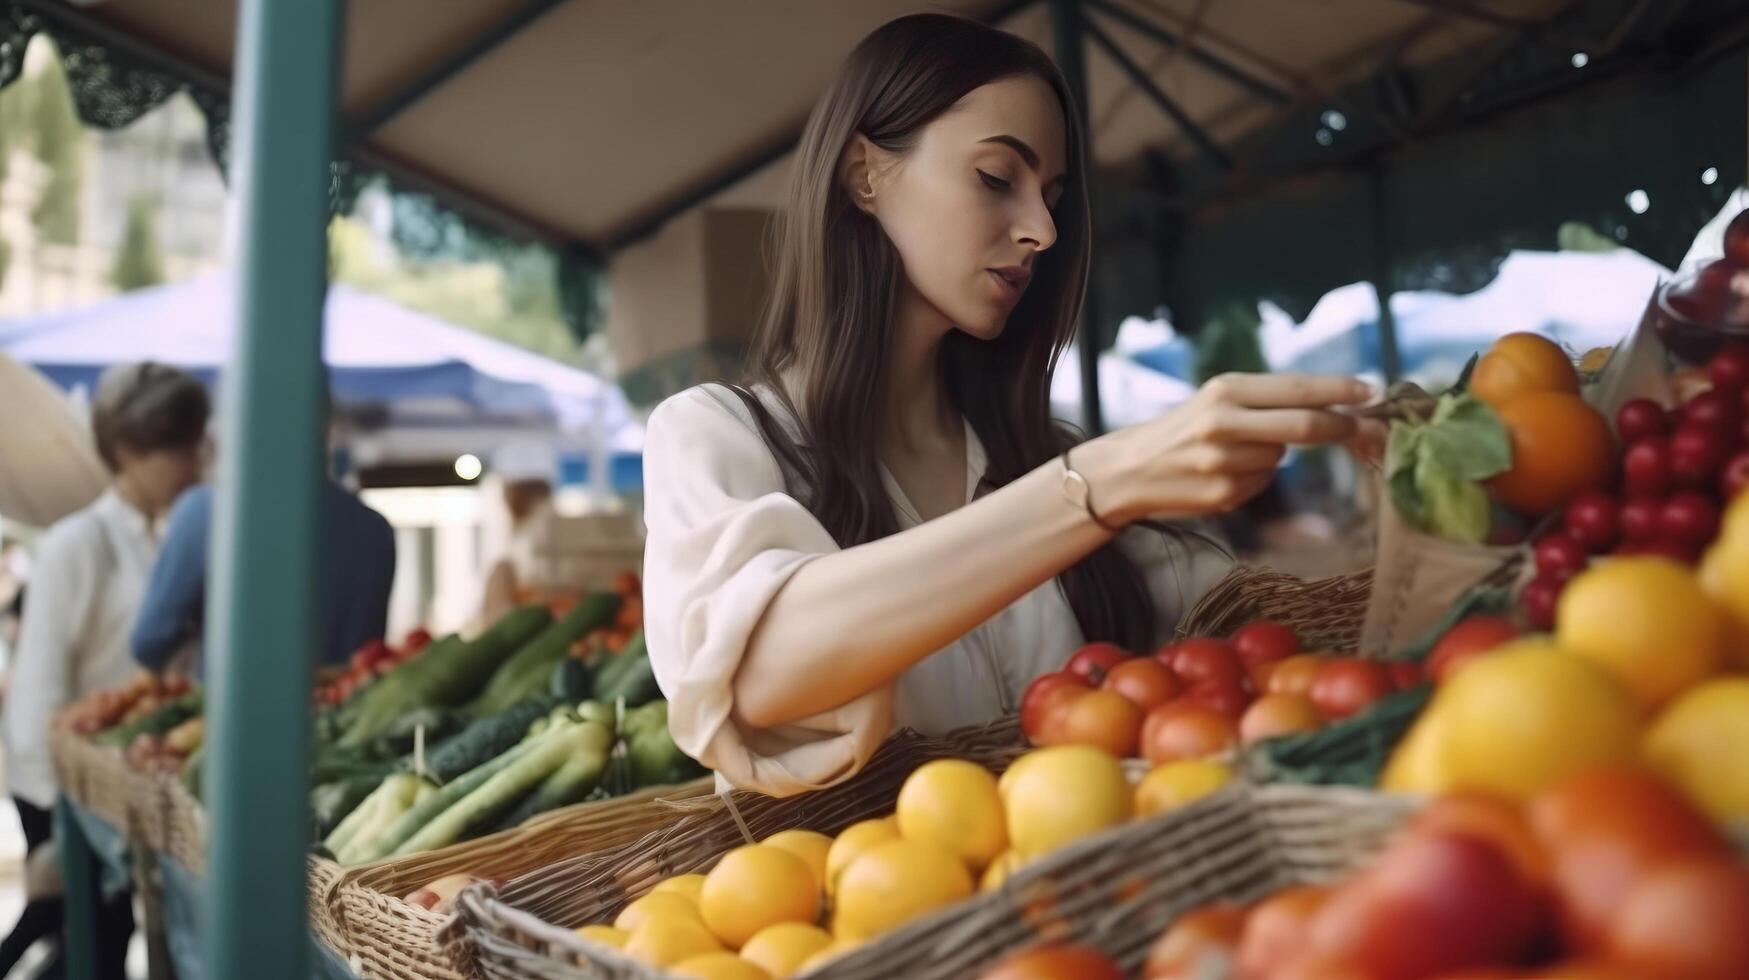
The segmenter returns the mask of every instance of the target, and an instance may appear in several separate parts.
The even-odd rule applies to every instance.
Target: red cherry
[[[1749,391],[1749,344],[1733,343],[1725,346],[1708,363],[1708,373],[1716,391],[1736,393]]]
[[[1727,259],[1723,258],[1711,261],[1700,267],[1694,275],[1688,291],[1700,294],[1727,295],[1733,292],[1733,281],[1736,275],[1743,270],[1741,266]]]
[[[1699,549],[1692,545],[1670,539],[1663,539],[1638,545],[1637,555],[1663,557],[1683,564],[1692,565],[1699,559]]]
[[[1619,525],[1622,538],[1631,545],[1655,539],[1661,533],[1660,526],[1662,501],[1654,497],[1645,497],[1628,501],[1622,505],[1619,515]],[[1618,549],[1613,553],[1620,554],[1622,550]]]
[[[1592,553],[1603,553],[1613,547],[1619,536],[1619,515],[1620,505],[1614,497],[1601,491],[1585,491],[1571,500],[1565,510],[1564,525],[1567,535],[1580,542]]]
[[[1749,266],[1749,208],[1735,216],[1727,226],[1724,233],[1724,259],[1734,265],[1740,267]]]
[[[1622,468],[1625,489],[1629,497],[1661,497],[1670,486],[1672,463],[1670,445],[1664,437],[1652,436],[1640,439],[1629,446],[1622,460]]]
[[[1562,575],[1569,577],[1583,570],[1587,566],[1588,556],[1585,547],[1577,540],[1564,534],[1547,534],[1538,540],[1533,547],[1533,556],[1537,570],[1544,575]]]
[[[1670,478],[1674,484],[1681,487],[1694,488],[1710,485],[1717,475],[1732,447],[1723,432],[1710,426],[1685,425],[1672,436],[1670,442]]]
[[[1688,491],[1674,495],[1664,502],[1660,514],[1660,531],[1666,538],[1683,544],[1697,546],[1706,544],[1717,534],[1720,518],[1719,508],[1707,495],[1698,492]]]
[[[1560,595],[1565,585],[1565,580],[1549,576],[1545,573],[1538,576],[1526,585],[1520,596],[1519,605],[1529,626],[1536,630],[1551,630],[1555,623],[1555,613]]]
[[[1749,451],[1740,452],[1726,463],[1720,478],[1720,493],[1727,502],[1732,499],[1749,484]]]
[[[1695,396],[1684,408],[1684,426],[1710,426],[1729,434],[1734,438],[1741,424],[1741,415],[1737,401],[1718,391],[1708,391]]]
[[[1663,435],[1666,430],[1665,410],[1654,401],[1644,398],[1635,398],[1623,404],[1617,415],[1617,430],[1620,439],[1625,445],[1649,436]]]

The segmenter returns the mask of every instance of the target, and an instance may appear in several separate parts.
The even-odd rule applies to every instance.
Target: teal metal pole
[[[54,836],[59,852],[64,882],[64,922],[62,935],[65,976],[70,980],[93,980],[96,975],[95,952],[97,896],[91,885],[96,879],[96,856],[69,802],[64,798],[56,803]]]
[[[207,975],[218,978],[307,978],[309,949],[305,910],[311,676],[314,644],[317,494],[323,474],[325,394],[321,350],[331,149],[335,119],[341,0],[244,0],[241,8],[233,105],[233,212],[236,344],[224,378],[220,473],[216,485],[212,590],[208,604],[210,801],[209,904],[205,942]]]

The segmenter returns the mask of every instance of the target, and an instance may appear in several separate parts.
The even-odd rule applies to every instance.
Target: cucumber
[[[346,817],[323,842],[323,846],[342,864],[361,862],[347,859],[354,857],[359,845],[385,823],[404,811],[418,788],[419,780],[407,774],[400,774],[388,778]]]
[[[561,619],[553,623],[509,658],[492,676],[484,691],[465,710],[476,716],[495,714],[531,695],[548,690],[554,667],[567,657],[570,647],[593,630],[609,624],[618,611],[621,599],[614,593],[597,593],[585,597]]]
[[[493,717],[481,718],[428,751],[425,759],[427,775],[440,784],[447,783],[501,754],[521,742],[536,719],[544,717],[552,703],[545,697],[532,697]]]
[[[639,630],[620,653],[609,656],[597,671],[592,698],[610,704],[623,699],[627,708],[637,707],[662,697],[649,659],[643,633]]]
[[[367,856],[362,860],[373,860],[388,856],[446,810],[486,783],[532,750],[536,742],[516,746],[445,785],[410,808],[390,825],[386,826],[371,840],[367,840],[359,849]]]
[[[508,817],[500,821],[494,829],[500,830],[518,826],[535,815],[585,800],[601,782],[614,742],[612,728],[595,722],[584,721],[579,739],[583,746],[546,779],[515,808]]]
[[[472,828],[490,825],[502,813],[560,769],[574,755],[591,752],[606,754],[603,746],[611,742],[611,735],[600,726],[573,723],[558,728],[532,744],[512,762],[420,829],[392,852],[394,856],[403,856],[449,845],[461,839]]]
[[[575,702],[588,698],[591,689],[589,669],[583,662],[567,655],[554,667],[549,683],[548,693],[558,701]]]

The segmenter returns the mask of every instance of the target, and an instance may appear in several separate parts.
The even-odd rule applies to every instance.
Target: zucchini
[[[491,825],[499,816],[555,773],[574,755],[591,752],[604,755],[612,736],[600,726],[573,723],[557,728],[528,746],[517,758],[421,828],[392,852],[394,856],[403,856],[449,845],[461,839],[472,829]]]
[[[405,810],[418,789],[420,780],[408,774],[399,774],[388,778],[344,819],[336,827],[323,842],[323,846],[342,864],[361,863],[357,856],[359,845],[369,840],[382,826]]]
[[[368,777],[357,777],[319,784],[311,790],[311,805],[315,836],[320,839],[329,834],[381,785],[382,780]]]
[[[382,827],[380,832],[359,846],[364,861],[374,860],[397,852],[399,847],[442,813],[530,752],[537,743],[525,743],[516,746],[443,786],[400,815],[393,823]]]
[[[521,802],[509,816],[498,823],[494,829],[500,830],[518,826],[535,815],[585,800],[598,785],[607,766],[614,739],[611,727],[594,722],[583,722],[580,727],[583,731],[579,736],[580,748]]]
[[[588,698],[591,689],[589,669],[583,662],[567,655],[555,665],[549,682],[548,693],[558,701],[575,702]]]
[[[585,597],[561,619],[553,623],[508,659],[492,676],[484,691],[466,709],[475,716],[495,714],[527,697],[549,688],[554,667],[567,657],[570,647],[593,630],[611,623],[620,606],[620,597],[612,593],[597,593]]]
[[[609,656],[597,672],[593,699],[611,704],[622,699],[628,708],[637,707],[661,697],[642,632],[638,631],[620,653]]]
[[[493,717],[482,718],[467,725],[465,729],[427,750],[425,762],[427,775],[439,784],[447,783],[508,750],[522,741],[534,720],[544,717],[552,704],[545,697],[532,697]]]
[[[381,758],[392,758],[404,755],[414,750],[419,728],[424,728],[425,745],[430,746],[460,730],[467,720],[457,712],[441,707],[426,706],[414,709],[399,716],[372,743],[372,754]]]

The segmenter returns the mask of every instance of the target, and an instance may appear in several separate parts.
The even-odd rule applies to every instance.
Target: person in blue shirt
[[[320,645],[313,653],[316,665],[341,664],[362,644],[384,636],[396,558],[393,530],[386,519],[330,480],[324,480],[319,501],[318,608]],[[212,486],[202,485],[187,491],[171,510],[161,546],[130,639],[134,659],[148,670],[163,671],[188,642],[200,637],[203,627],[213,503]]]

